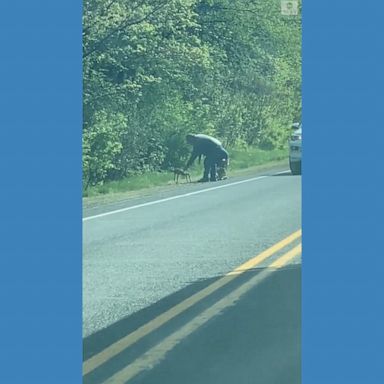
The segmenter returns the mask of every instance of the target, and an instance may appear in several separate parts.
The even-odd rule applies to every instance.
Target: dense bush
[[[242,145],[259,146],[263,148],[278,148],[286,143],[290,123],[301,118],[301,16],[289,17],[281,15],[279,0],[84,0],[83,60],[84,82],[83,173],[85,187],[123,178],[128,175],[183,164],[189,151],[184,139],[187,132],[212,134],[222,140],[227,146]]]

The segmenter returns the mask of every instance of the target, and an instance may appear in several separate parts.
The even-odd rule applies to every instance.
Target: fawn
[[[180,168],[172,168],[171,170],[173,171],[174,175],[174,180],[177,184],[178,183],[179,177],[182,176],[188,181],[186,182],[191,182],[191,180],[190,173]]]

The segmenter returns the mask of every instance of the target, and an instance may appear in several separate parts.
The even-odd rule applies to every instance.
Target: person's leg
[[[205,157],[204,164],[205,170],[204,179],[207,179],[211,181],[216,181],[216,155],[217,154],[213,153]]]
[[[217,166],[217,170],[218,180],[222,180],[227,178],[226,174],[226,170],[228,162],[228,153],[224,148],[220,148],[217,153],[215,163],[216,161]]]
[[[209,181],[210,164],[210,160],[209,157],[205,157],[204,162],[204,171],[203,178],[197,181],[201,182],[205,182]]]
[[[217,166],[218,170],[217,169],[218,174],[218,178],[219,180],[223,180],[227,179],[227,173],[226,175],[227,166],[227,159],[220,159]]]
[[[217,168],[218,180],[223,180],[227,178],[226,173],[226,168],[222,161],[220,164],[218,164]]]
[[[216,181],[217,179],[217,168],[216,161],[214,160],[211,161],[210,170],[210,181]]]

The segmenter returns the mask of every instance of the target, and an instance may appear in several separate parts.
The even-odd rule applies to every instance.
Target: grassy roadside
[[[137,175],[118,181],[108,182],[103,185],[92,187],[83,193],[84,201],[109,200],[104,198],[113,194],[115,197],[125,195],[128,197],[134,192],[136,192],[163,186],[174,185],[173,177],[173,173],[169,172],[151,172],[141,175]],[[288,158],[288,153],[287,149],[266,151],[258,149],[238,150],[230,150],[230,163],[228,171],[229,176],[233,176],[257,169],[265,165],[272,166],[279,163]],[[201,178],[203,165],[196,164],[190,170],[192,181]],[[181,182],[185,182],[182,178]]]

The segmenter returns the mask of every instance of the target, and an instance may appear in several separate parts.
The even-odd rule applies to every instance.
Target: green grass
[[[137,191],[161,186],[174,185],[173,177],[173,173],[169,172],[149,172],[142,175],[137,175],[118,181],[107,182],[104,185],[91,187],[86,191],[83,192],[83,197],[93,197],[112,194],[120,194],[126,192]],[[241,173],[246,170],[251,170],[255,167],[287,159],[288,153],[287,149],[277,150],[263,150],[254,148],[246,149],[234,149],[229,151],[230,155],[230,163],[228,171],[229,176]],[[193,181],[202,176],[203,163],[199,165],[196,160],[196,164],[189,170]],[[179,182],[185,182],[182,177]]]
[[[83,194],[84,197],[89,197],[96,196],[102,194],[117,193],[129,191],[134,191],[158,186],[165,185],[173,181],[173,174],[169,172],[150,172],[140,175],[135,175],[118,181],[114,181],[108,182],[103,185],[99,186],[91,187],[86,191]]]
[[[247,150],[243,150],[235,149],[230,151],[230,170],[234,171],[238,170],[242,170],[256,166],[266,164],[270,162],[287,159],[288,155],[288,149],[263,150],[255,148],[251,148]]]

